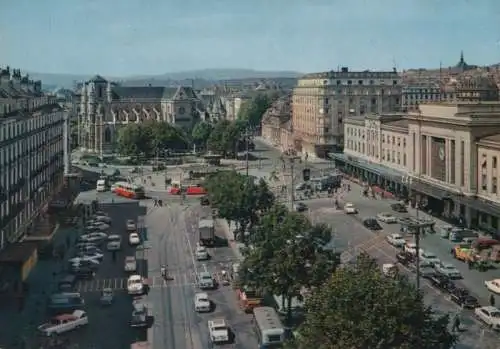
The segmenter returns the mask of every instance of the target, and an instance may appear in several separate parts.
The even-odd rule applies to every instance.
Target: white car
[[[398,271],[398,267],[395,264],[389,263],[382,265],[382,271],[384,275],[391,277],[395,276]]]
[[[143,279],[140,275],[132,275],[128,278],[127,283],[127,290],[128,294],[133,295],[138,295],[143,294],[144,290],[144,286]]]
[[[100,232],[95,232],[91,233],[82,235],[78,238],[78,241],[83,242],[92,243],[96,242],[95,243],[101,242],[107,239],[107,234]]]
[[[483,307],[479,307],[474,310],[474,313],[476,317],[489,326],[493,329],[498,330],[500,329],[500,311],[498,308],[491,306],[487,306]]]
[[[422,262],[426,262],[433,266],[438,264],[441,262],[439,258],[434,254],[430,252],[428,252],[421,250],[420,253],[420,261]]]
[[[434,265],[436,272],[437,272],[446,276],[451,279],[458,279],[462,278],[462,276],[460,272],[453,264],[440,262]]]
[[[207,250],[205,247],[201,246],[197,246],[195,253],[195,256],[197,260],[205,260],[209,259],[209,255]]]
[[[195,311],[198,312],[210,312],[211,308],[211,303],[208,297],[208,293],[196,293],[194,299],[195,307]]]
[[[129,236],[129,244],[133,246],[139,245],[141,242],[140,238],[138,234],[139,233],[130,233]]]
[[[108,251],[117,251],[121,250],[121,243],[122,237],[119,235],[113,234],[115,235],[112,235],[108,236],[108,242],[106,247]]]
[[[129,219],[126,223],[126,227],[127,231],[133,231],[137,230],[137,228],[136,224],[134,220]]]
[[[135,257],[133,256],[127,256],[126,258],[125,256],[124,267],[125,272],[135,272],[137,269],[137,262]]]
[[[81,310],[76,310],[71,314],[62,314],[54,317],[48,322],[39,326],[38,329],[39,332],[48,337],[60,334],[76,329],[80,327],[88,324],[88,319],[85,311]]]
[[[377,216],[377,219],[382,222],[389,224],[397,223],[397,218],[390,213],[384,212],[383,213],[379,213]]]
[[[493,280],[485,281],[484,283],[486,287],[489,291],[494,293],[496,294],[500,294],[500,279],[495,279]]]
[[[214,282],[214,281],[211,274],[209,272],[205,271],[204,272],[200,272],[198,275],[198,285],[200,289],[212,289],[215,287]]]
[[[346,203],[344,206],[344,212],[347,214],[357,214],[358,212],[356,208],[353,203]]]
[[[208,323],[208,327],[210,335],[210,339],[212,343],[224,343],[229,341],[229,329],[224,319],[215,319],[213,320],[209,320]]]
[[[395,247],[402,248],[405,246],[406,242],[406,241],[401,234],[395,233],[387,236],[386,238],[389,244],[390,244]]]

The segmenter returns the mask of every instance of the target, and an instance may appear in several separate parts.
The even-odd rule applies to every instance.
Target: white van
[[[105,192],[107,189],[106,180],[104,179],[98,179],[96,185],[96,191],[99,192]]]

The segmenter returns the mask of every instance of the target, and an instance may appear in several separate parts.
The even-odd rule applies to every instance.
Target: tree
[[[184,150],[189,147],[189,143],[188,138],[184,131],[177,127],[171,124],[164,122],[151,121],[143,125],[146,130],[146,132],[151,135],[150,141],[153,152],[155,152],[158,150],[163,150],[167,149],[172,150]]]
[[[207,180],[204,185],[207,190],[210,201],[213,207],[217,209],[219,217],[232,221],[237,221],[241,234],[245,231],[248,226],[254,224],[257,220],[260,213],[268,210],[274,204],[274,196],[263,180],[257,184],[251,178],[238,173],[235,171],[222,171],[213,175]]]
[[[241,279],[244,284],[274,295],[282,296],[283,308],[287,309],[287,321],[291,320],[291,306],[293,297],[301,299],[303,290],[319,287],[324,281],[335,269],[339,262],[337,256],[324,246],[331,240],[331,230],[324,226],[312,226],[308,219],[304,215],[288,211],[283,205],[277,205],[267,211],[261,218],[258,223],[250,232],[249,241],[252,247],[244,250],[245,259],[242,265]]]
[[[207,145],[209,150],[213,151],[220,154],[225,157],[226,157],[228,153],[232,153],[236,151],[237,144],[240,139],[242,135],[241,128],[239,124],[226,120],[220,120],[214,127],[208,139]]]
[[[354,265],[336,270],[332,277],[325,284],[314,291],[306,301],[306,313],[305,320],[299,329],[299,334],[293,346],[297,348],[340,349],[348,348],[391,349],[449,349],[456,343],[457,337],[448,331],[449,315],[438,315],[429,307],[424,304],[422,294],[405,277],[398,275],[394,278],[389,278],[383,274],[375,261],[365,255],[361,255]]]
[[[118,133],[118,142],[117,142],[119,153],[123,155],[137,158],[142,156],[146,157],[150,155],[152,150],[151,143],[151,135],[145,127],[142,124],[130,123],[125,126],[121,128]]]
[[[197,147],[202,148],[206,148],[209,138],[214,128],[214,127],[211,123],[204,121],[200,121],[193,128],[191,136],[194,143]]]
[[[278,97],[278,94],[258,93],[249,100],[243,103],[238,113],[237,118],[241,120],[245,120],[250,127],[259,127],[264,113]]]

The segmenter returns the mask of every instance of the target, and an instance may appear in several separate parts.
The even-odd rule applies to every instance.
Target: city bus
[[[113,184],[113,193],[119,196],[122,196],[127,198],[136,199],[144,199],[145,197],[145,192],[143,187],[139,185],[129,183],[125,182],[117,182]]]
[[[254,329],[257,335],[260,349],[282,348],[286,338],[286,332],[277,313],[273,307],[257,307],[252,310],[254,315],[253,320]]]

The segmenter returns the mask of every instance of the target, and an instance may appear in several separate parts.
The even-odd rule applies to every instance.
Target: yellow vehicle
[[[455,258],[463,262],[474,262],[476,259],[476,253],[475,249],[472,248],[470,244],[460,244],[455,246],[452,250],[452,253]]]

